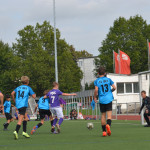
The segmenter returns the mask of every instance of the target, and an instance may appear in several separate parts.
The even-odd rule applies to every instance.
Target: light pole
[[[57,44],[56,31],[56,21],[55,8],[55,0],[53,0],[53,9],[54,23],[54,41],[55,55],[55,79],[57,83],[58,81],[58,69],[57,56]]]

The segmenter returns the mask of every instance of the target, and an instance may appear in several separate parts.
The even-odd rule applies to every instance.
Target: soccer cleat
[[[150,125],[146,124],[148,125],[143,126],[146,127],[150,127]]]
[[[18,134],[15,130],[13,133],[14,135],[14,137],[17,141],[18,137]]]
[[[57,134],[59,133],[55,131],[53,132],[51,133],[53,134]]]
[[[103,135],[104,138],[105,136],[106,138],[107,134],[104,130]]]
[[[34,126],[31,132],[31,134],[32,136],[35,131],[36,133],[36,128],[37,130],[36,126]]]
[[[30,138],[30,135],[29,137],[28,133],[24,132],[21,134],[26,138]]]
[[[53,133],[55,131],[55,127],[53,126],[52,125],[51,132]]]
[[[108,137],[109,135],[110,137],[111,133],[110,127],[107,123],[106,128]]]
[[[59,132],[60,134],[60,128],[59,124],[56,124],[58,134]]]

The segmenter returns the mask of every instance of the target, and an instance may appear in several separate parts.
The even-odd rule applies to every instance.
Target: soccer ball
[[[92,123],[87,123],[87,128],[90,130],[94,128],[94,124]]]

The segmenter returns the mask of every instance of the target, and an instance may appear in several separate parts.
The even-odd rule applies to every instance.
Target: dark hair
[[[52,86],[55,87],[55,86],[59,86],[60,85],[56,82],[53,82]]]
[[[5,95],[6,99],[9,98],[10,98],[12,97],[8,94]]]
[[[142,92],[141,90],[141,95],[142,93],[146,94],[146,91],[144,89]]]
[[[51,90],[46,90],[42,93],[45,95]]]
[[[98,73],[100,74],[98,75],[105,75],[105,68],[103,67],[99,67]]]

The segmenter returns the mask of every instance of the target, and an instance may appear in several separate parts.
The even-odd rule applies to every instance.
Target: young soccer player
[[[3,130],[5,131],[9,130],[7,128],[9,125],[11,121],[12,123],[13,119],[13,118],[11,114],[10,115],[11,104],[11,100],[10,95],[6,95],[6,101],[4,103],[3,107],[3,111],[5,114],[5,116],[7,120],[7,122],[3,124],[4,128]]]
[[[52,132],[56,131],[55,130],[55,125],[57,128],[57,132],[60,133],[60,125],[62,124],[63,120],[63,111],[61,105],[60,107],[60,102],[59,97],[60,95],[67,96],[76,96],[76,94],[75,93],[71,94],[61,92],[59,89],[59,84],[57,82],[53,82],[53,89],[46,94],[47,95],[43,97],[45,98],[49,98],[50,100],[51,110],[53,114],[55,117],[54,122],[53,120],[53,125],[51,131]],[[58,118],[59,120],[58,124],[57,125]]]
[[[51,113],[50,108],[49,106],[50,102],[49,98],[44,99],[44,96],[40,98],[35,108],[34,114],[36,111],[38,107],[39,111],[41,122],[39,123],[35,126],[33,128],[31,132],[31,135],[39,128],[44,124],[44,119],[46,114],[50,119],[51,123],[51,127],[53,124],[53,118]],[[44,90],[44,95],[46,95],[49,91],[50,90],[46,90],[45,92]]]
[[[111,134],[111,130],[110,130],[112,114],[112,102],[114,98],[113,99],[113,95],[112,92],[115,91],[116,87],[114,84],[114,82],[109,78],[105,77],[105,69],[104,67],[100,67],[98,73],[99,73],[99,77],[98,79],[94,81],[95,88],[94,95],[94,99],[96,103],[97,101],[97,94],[99,98],[100,108],[100,110],[102,114],[101,117],[101,122],[103,133],[103,135],[104,137],[108,135],[109,137]],[[106,121],[106,114],[107,116],[107,124]],[[111,85],[114,88],[112,89],[111,90]],[[107,134],[106,132],[107,129]]]
[[[146,91],[142,91],[141,93],[142,99],[143,97],[143,102],[141,107],[140,110],[139,115],[140,115],[142,110],[144,107],[145,105],[146,107],[144,114],[145,121],[147,122],[147,125],[143,126],[146,127],[150,127],[150,123],[149,119],[150,113],[150,97],[146,96]]]
[[[28,116],[27,115],[26,110],[28,106],[28,99],[30,94],[35,100],[36,96],[36,95],[31,88],[31,87],[28,86],[29,82],[29,78],[26,76],[22,76],[21,79],[22,85],[18,87],[11,93],[12,97],[12,98],[16,104],[16,106],[18,110],[20,115],[19,114],[18,122],[16,126],[16,128],[13,134],[14,134],[15,139],[18,139],[18,133],[21,126],[22,122],[23,121],[23,131],[22,135],[27,138],[31,138],[30,137],[26,132]],[[16,95],[16,100],[15,97],[15,93]],[[24,119],[24,122],[23,120]]]

